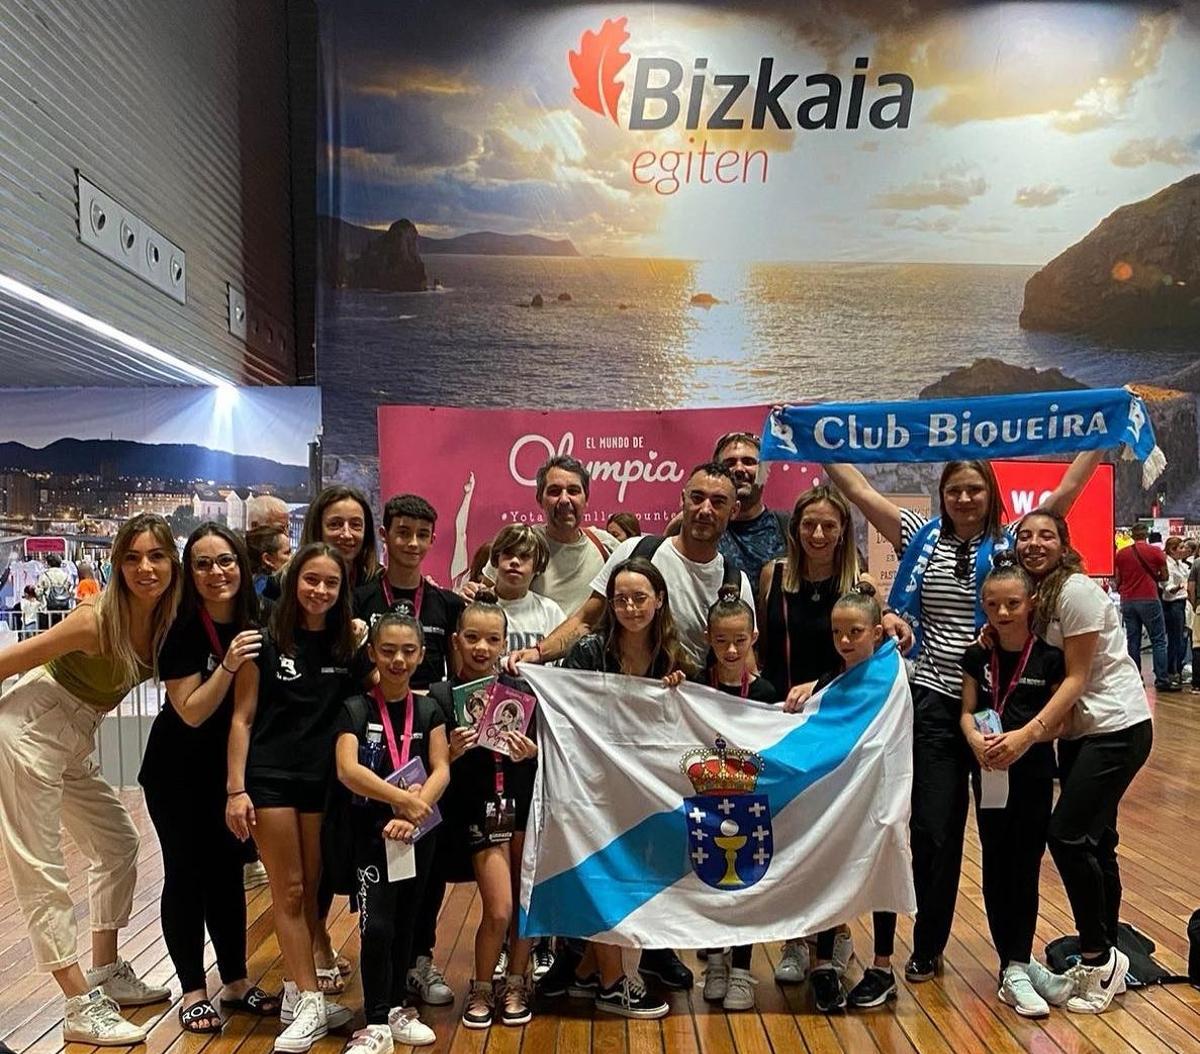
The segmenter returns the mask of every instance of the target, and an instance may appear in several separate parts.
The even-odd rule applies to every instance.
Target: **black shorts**
[[[326,782],[267,776],[247,777],[246,790],[255,808],[291,808],[301,813],[323,813],[326,807],[327,787]]]

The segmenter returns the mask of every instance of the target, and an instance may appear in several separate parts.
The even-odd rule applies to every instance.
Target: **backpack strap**
[[[668,539],[664,536],[652,535],[643,535],[639,540],[630,554],[630,558],[639,557],[650,560],[661,545]]]
[[[606,562],[610,553],[598,536],[589,527],[582,527],[582,534],[595,546],[601,556],[602,560]]]

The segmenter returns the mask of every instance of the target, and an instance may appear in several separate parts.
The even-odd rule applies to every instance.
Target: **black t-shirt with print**
[[[217,709],[197,727],[188,726],[168,698],[164,702],[150,729],[138,779],[141,786],[159,789],[175,788],[186,794],[214,794],[223,799],[226,789],[227,747],[233,709],[232,679],[229,689]],[[220,654],[215,653],[199,613],[195,612],[175,620],[165,639],[158,658],[159,677],[164,682],[199,675],[203,684],[213,674],[237,631],[235,624],[214,622],[214,627],[220,646]]]
[[[1017,730],[1030,722],[1041,711],[1065,676],[1065,661],[1062,651],[1035,637],[1028,660],[1017,684],[1008,696],[1001,717],[1001,725],[1005,732]],[[977,709],[996,709],[998,700],[992,684],[990,664],[993,652],[977,644],[967,647],[961,662],[961,669],[978,684]],[[1016,763],[1027,770],[1054,773],[1054,757],[1052,743],[1037,743]],[[1001,696],[1009,688],[1022,654],[997,647],[994,652],[997,658]]]
[[[410,759],[419,758],[430,773],[429,742],[434,730],[446,724],[441,708],[428,696],[413,694],[413,725],[409,754]],[[343,702],[338,718],[334,738],[348,732],[356,737],[360,745],[364,742],[368,724],[381,724],[378,704],[373,696],[355,695]],[[390,808],[382,802],[372,801],[368,806],[357,802],[350,813],[358,835],[378,836],[393,814]],[[406,698],[388,702],[388,712],[399,750],[403,750],[402,743],[407,713]],[[374,769],[376,775],[385,778],[395,770],[385,735],[385,746]]]
[[[425,640],[425,656],[421,666],[412,674],[412,688],[425,689],[449,675],[448,663],[449,643],[466,602],[455,593],[425,582],[422,596],[420,618]],[[371,625],[389,611],[413,616],[416,588],[403,589],[389,585],[392,601],[389,606],[384,590],[384,576],[380,575],[353,591],[352,600],[354,615]]]
[[[345,700],[360,691],[360,685],[369,668],[363,651],[348,661],[334,657],[331,632],[296,629],[294,655],[283,655],[270,631],[266,631],[258,660],[259,692],[247,763],[247,779],[257,776],[326,783],[332,770],[334,732],[340,707]]]

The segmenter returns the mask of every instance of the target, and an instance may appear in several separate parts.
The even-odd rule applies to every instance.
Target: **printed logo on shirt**
[[[322,674],[343,675],[348,673],[348,667],[339,667],[329,666],[327,667],[321,667],[319,671]]]
[[[279,656],[279,667],[277,671],[277,680],[285,682],[291,682],[299,679],[301,675],[297,670],[295,666],[295,661],[292,657],[286,656]]]
[[[210,653],[208,656],[206,664],[206,672],[210,674],[214,672],[220,661],[217,657]]]

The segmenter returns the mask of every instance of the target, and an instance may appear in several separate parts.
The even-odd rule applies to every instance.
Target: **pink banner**
[[[378,413],[381,500],[400,493],[417,493],[431,502],[439,513],[436,543],[426,563],[426,571],[444,585],[463,577],[475,550],[509,522],[540,523],[544,518],[535,496],[536,469],[552,454],[571,454],[589,466],[592,477],[587,523],[601,528],[616,512],[630,512],[639,517],[644,533],[659,533],[679,508],[682,487],[690,468],[710,458],[716,438],[731,431],[760,431],[768,405],[712,409],[616,411],[479,410],[420,406],[380,406]],[[796,496],[818,479],[819,466],[804,464],[773,465],[765,499],[771,508],[790,509]]]

